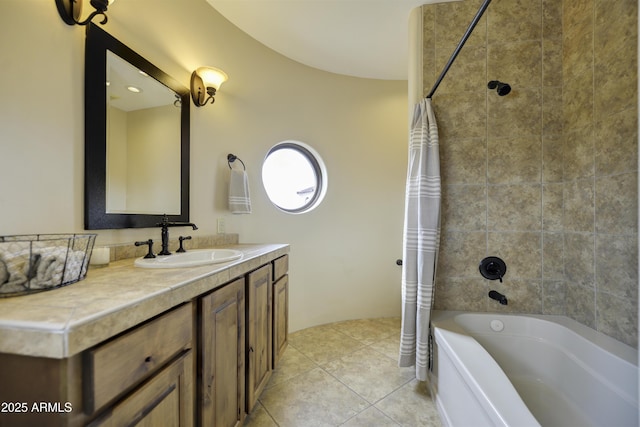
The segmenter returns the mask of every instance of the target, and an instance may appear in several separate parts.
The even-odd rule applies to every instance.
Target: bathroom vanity
[[[0,426],[105,426],[134,425],[191,426],[195,425],[222,426],[240,425],[257,400],[287,344],[288,316],[288,244],[231,245],[243,253],[243,258],[228,263],[180,269],[144,269],[134,267],[132,259],[113,262],[109,267],[90,270],[85,280],[67,287],[22,297],[0,299]]]

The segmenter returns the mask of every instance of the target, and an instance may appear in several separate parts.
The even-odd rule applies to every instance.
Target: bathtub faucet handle
[[[489,263],[486,268],[488,273],[497,276],[500,282],[502,283],[503,281],[503,274],[502,270],[500,266],[497,262],[489,262]]]
[[[507,270],[506,263],[501,259],[497,257],[491,256],[483,259],[480,263],[479,268],[480,272],[484,278],[491,280],[495,280],[497,279],[502,283]]]

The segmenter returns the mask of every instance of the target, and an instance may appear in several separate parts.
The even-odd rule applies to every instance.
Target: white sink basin
[[[156,258],[144,259],[146,258],[137,258],[134,263],[135,267],[150,268],[178,268],[191,267],[228,262],[242,258],[243,253],[239,251],[230,249],[197,249],[182,253],[173,253],[172,255],[162,256],[156,255]]]

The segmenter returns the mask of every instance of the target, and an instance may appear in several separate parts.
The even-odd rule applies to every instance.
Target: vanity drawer
[[[193,315],[192,304],[188,303],[142,325],[85,353],[84,392],[85,413],[91,414],[122,393],[128,390],[165,364],[181,351],[191,347],[193,332]]]
[[[273,275],[272,279],[274,282],[276,281],[287,273],[289,265],[288,260],[288,255],[285,255],[278,258],[273,261]]]

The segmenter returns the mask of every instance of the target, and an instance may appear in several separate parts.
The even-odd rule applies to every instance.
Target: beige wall
[[[433,99],[440,129],[443,182],[443,226],[435,308],[447,309],[563,314],[637,347],[637,89],[636,43],[637,5],[634,0],[617,1],[614,8],[605,0],[530,1],[504,0],[492,3]],[[450,28],[464,29],[481,4],[480,0],[424,6],[424,87],[427,92],[464,31],[450,32]],[[478,265],[483,256],[502,256],[508,267],[505,283],[491,282],[480,277]],[[502,98],[485,86],[489,80],[501,80],[512,85],[512,93]],[[486,297],[491,288],[506,294],[510,304],[505,307]]]
[[[203,64],[221,67],[231,79],[223,85],[214,106],[191,108],[191,218],[200,228],[193,235],[215,234],[217,218],[225,218],[227,232],[239,233],[241,242],[282,242],[291,244],[291,330],[327,322],[358,317],[398,316],[400,312],[400,271],[393,261],[401,255],[404,180],[406,173],[407,109],[407,81],[382,81],[353,78],[319,71],[288,60],[261,45],[230,24],[202,0],[118,0],[110,9],[106,30],[187,86],[192,70]],[[0,64],[2,68],[0,114],[0,184],[0,234],[83,231],[83,118],[84,28],[66,26],[58,16],[54,0],[3,0],[0,4]],[[269,147],[284,139],[297,139],[312,145],[323,157],[329,173],[329,189],[323,204],[309,214],[293,216],[281,213],[269,204],[260,182],[260,164]],[[246,216],[231,216],[226,208],[227,153],[237,154],[248,167],[254,213]],[[97,245],[161,237],[158,229],[100,231]]]

